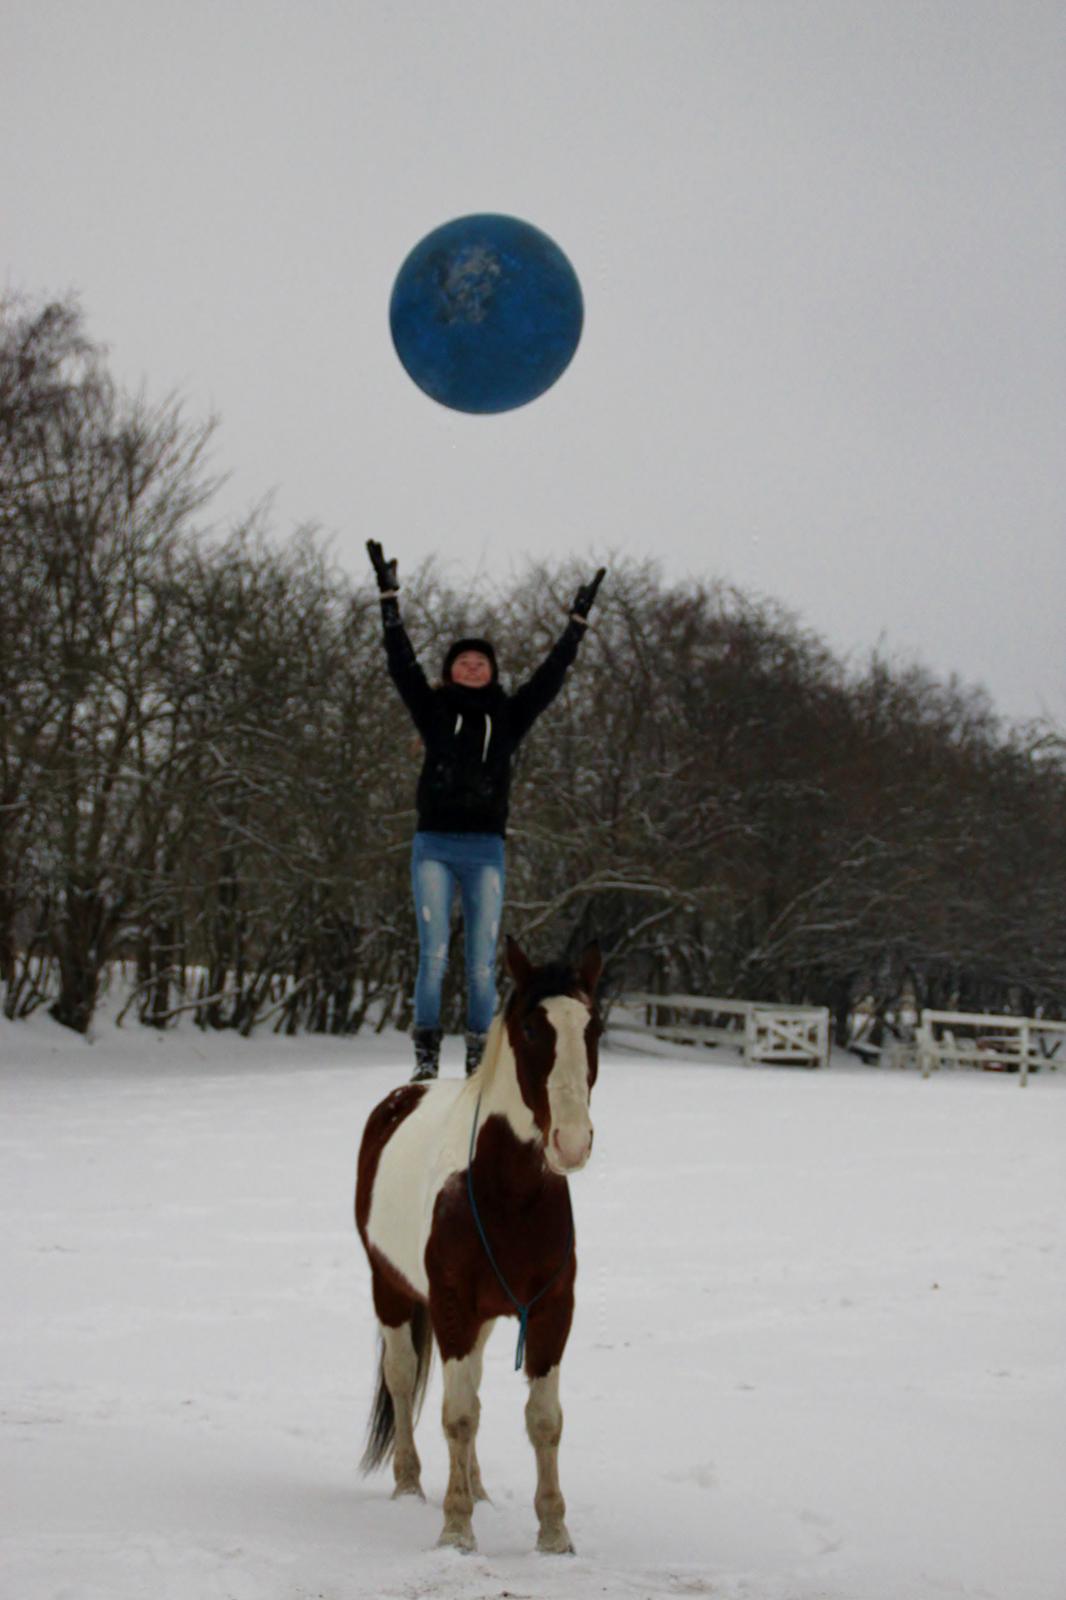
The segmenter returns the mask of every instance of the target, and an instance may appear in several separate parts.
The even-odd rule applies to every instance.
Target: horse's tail
[[[362,1473],[366,1474],[383,1466],[391,1456],[395,1440],[395,1416],[392,1398],[384,1378],[384,1345],[382,1340],[375,1397],[368,1426],[366,1447],[360,1464]],[[418,1421],[432,1365],[433,1334],[427,1305],[415,1302],[410,1321],[410,1332],[416,1360],[415,1382],[412,1399],[413,1423]]]

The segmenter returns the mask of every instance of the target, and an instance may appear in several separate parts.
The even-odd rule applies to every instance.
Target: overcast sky
[[[655,555],[669,578],[719,578],[781,601],[858,665],[874,646],[986,687],[1007,715],[1066,717],[1066,5],[1044,0],[180,0],[0,0],[0,283],[34,295],[75,291],[118,376],[157,395],[179,388],[193,414],[220,413],[215,465],[231,474],[217,509],[231,519],[273,489],[275,533],[316,521],[346,568],[363,577],[367,536],[379,537],[407,568],[436,551],[453,583],[506,573],[527,555]],[[552,235],[576,266],[587,302],[583,344],[558,385],[533,405],[496,417],[447,412],[411,384],[392,351],[386,314],[393,279],[407,251],[435,225],[475,210],[514,213]]]

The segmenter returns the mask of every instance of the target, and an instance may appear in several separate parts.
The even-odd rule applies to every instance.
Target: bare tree
[[[212,484],[205,462],[212,424],[187,424],[178,405],[122,396],[72,306],[6,305],[0,328],[0,978],[10,1016],[49,1000],[61,1022],[87,1028],[109,962],[135,959],[137,1014],[156,1027],[191,1009],[205,1027],[351,1029],[409,1023],[417,953],[408,864],[419,741],[384,671],[376,596],[338,571],[309,529],[275,543],[258,514],[219,541],[197,529]],[[1005,727],[981,693],[878,658],[851,674],[784,609],[719,585],[666,584],[656,565],[614,557],[576,667],[519,752],[514,775],[506,916],[514,931],[547,953],[599,936],[609,956],[609,985],[828,1003],[843,1038],[860,999],[882,1028],[907,1000],[1062,1012],[1066,1002],[1066,742],[1048,727]],[[499,589],[455,594],[430,566],[405,577],[405,618],[429,673],[452,637],[477,631],[497,640],[504,678],[522,679],[557,635],[587,560],[556,570],[535,563]],[[461,1020],[457,962],[445,996],[445,1019]]]
[[[146,842],[136,828],[156,726],[170,714],[160,673],[169,618],[154,576],[212,490],[202,462],[212,425],[189,426],[173,399],[156,406],[119,395],[71,311],[49,308],[35,319],[16,316],[3,336],[4,366],[18,369],[27,347],[41,352],[25,393],[9,381],[0,390],[16,399],[5,408],[2,503],[4,546],[3,764],[5,813],[16,820],[6,837],[2,878],[8,905],[7,964],[10,983],[11,898],[36,900],[61,977],[53,1009],[57,1019],[83,1032],[93,1013],[100,976],[133,903],[133,884]]]

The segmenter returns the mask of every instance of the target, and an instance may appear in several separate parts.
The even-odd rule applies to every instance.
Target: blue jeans
[[[442,986],[448,959],[451,907],[457,890],[462,899],[467,989],[467,1027],[471,1032],[486,1033],[496,1008],[495,954],[504,894],[504,839],[496,834],[417,831],[412,846],[412,882],[419,935],[420,959],[416,983],[414,1027],[423,1028],[439,1027]]]

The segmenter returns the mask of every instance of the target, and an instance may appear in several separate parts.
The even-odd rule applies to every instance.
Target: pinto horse
[[[451,1459],[440,1544],[476,1549],[471,1519],[475,1500],[485,1499],[476,1451],[483,1349],[497,1317],[520,1317],[519,1353],[530,1385],[524,1415],[537,1466],[538,1550],[572,1552],[556,1465],[563,1418],[559,1400],[559,1368],[572,1321],[576,1259],[567,1175],[585,1166],[593,1144],[588,1099],[598,1071],[597,1046],[601,1028],[594,996],[602,964],[597,946],[589,946],[576,965],[531,965],[515,941],[507,938],[506,965],[514,987],[490,1031],[480,1066],[469,1079],[403,1085],[381,1102],[368,1118],[359,1154],[355,1206],[357,1228],[369,1260],[383,1347],[363,1469],[370,1472],[392,1457],[396,1495],[422,1495],[414,1429],[427,1381],[434,1338],[444,1363],[443,1424]]]

